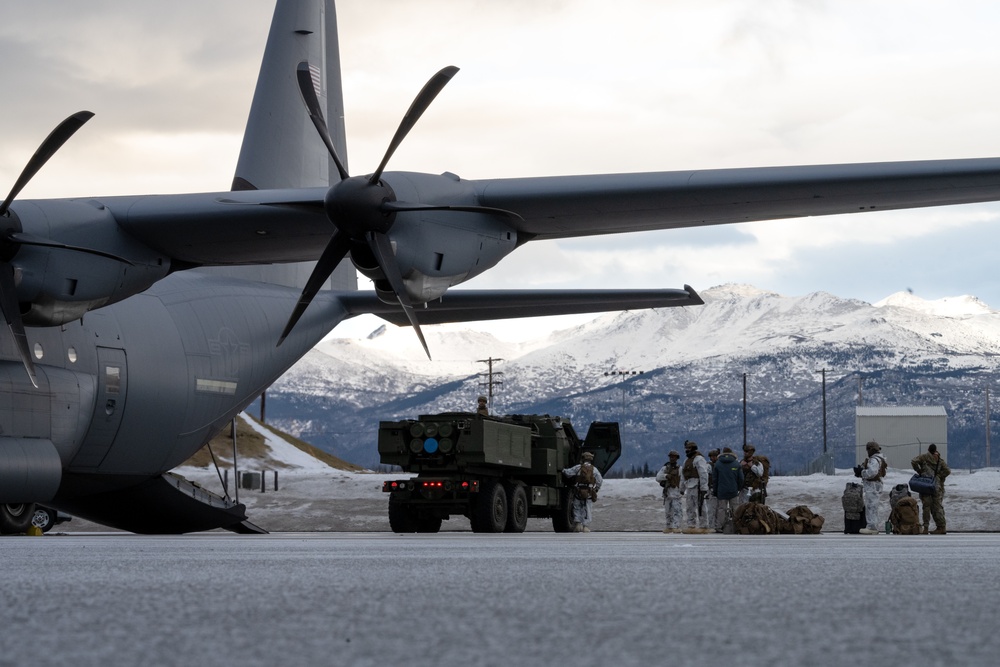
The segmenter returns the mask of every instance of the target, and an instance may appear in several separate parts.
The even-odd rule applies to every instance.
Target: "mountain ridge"
[[[747,439],[766,452],[779,472],[799,469],[822,453],[822,368],[826,373],[828,444],[840,468],[854,465],[854,409],[860,397],[865,405],[944,405],[949,412],[949,449],[952,465],[977,464],[985,434],[984,391],[1000,360],[1000,314],[972,295],[928,301],[902,291],[873,304],[820,291],[793,298],[747,285],[725,284],[703,291],[704,306],[606,314],[580,325],[521,342],[504,341],[492,335],[452,325],[425,328],[434,361],[427,360],[409,328],[386,327],[378,336],[324,341],[268,390],[268,418],[280,427],[346,460],[369,467],[377,465],[377,422],[448,410],[471,410],[484,382],[485,359],[493,358],[503,384],[495,391],[494,411],[505,413],[541,412],[569,417],[581,432],[593,420],[620,420],[625,444],[622,466],[660,465],[666,452],[690,437],[706,447],[739,446],[743,441],[743,383],[747,378]]]

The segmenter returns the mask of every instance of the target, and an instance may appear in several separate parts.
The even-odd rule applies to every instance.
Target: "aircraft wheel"
[[[55,525],[56,519],[56,511],[52,509],[40,505],[36,505],[31,520],[31,525],[40,528],[43,532],[47,532]]]
[[[520,482],[511,482],[506,485],[507,514],[505,528],[505,532],[514,533],[523,533],[526,527],[528,518],[528,502],[527,495],[524,484]]]
[[[474,532],[495,533],[503,533],[507,522],[507,496],[503,485],[497,480],[490,480],[482,482],[474,511],[472,524]]]
[[[22,504],[6,504],[0,505],[0,534],[17,534],[26,532],[32,524],[32,520],[35,506],[32,502]]]

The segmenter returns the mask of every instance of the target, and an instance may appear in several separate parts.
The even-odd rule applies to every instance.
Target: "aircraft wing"
[[[690,286],[685,285],[683,289],[605,290],[452,290],[415,311],[420,324],[439,324],[443,323],[631,310],[636,309],[699,305],[705,303]],[[409,324],[406,314],[395,304],[386,304],[370,291],[342,294],[338,297],[351,315],[370,313],[401,327]]]
[[[523,219],[512,221],[519,234],[519,241],[689,227],[775,219],[971,203],[1000,200],[1000,158],[971,159],[753,168],[577,176],[522,178],[476,181],[475,186],[482,205],[516,212]]]

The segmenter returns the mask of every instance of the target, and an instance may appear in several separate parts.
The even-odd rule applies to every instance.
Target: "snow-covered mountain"
[[[525,342],[510,342],[454,324],[423,329],[435,360],[427,360],[411,330],[390,325],[359,339],[330,339],[320,344],[267,392],[267,421],[343,458],[368,467],[377,464],[376,435],[378,421],[449,410],[471,410],[486,381],[487,359],[494,358],[496,413],[542,412],[571,418],[580,432],[593,420],[620,420],[625,444],[622,467],[658,464],[687,437],[708,448],[743,444],[743,397],[745,373],[747,439],[769,456],[778,472],[796,470],[823,453],[822,369],[826,369],[827,445],[841,467],[853,465],[854,413],[859,391],[864,405],[945,405],[949,415],[949,455],[953,465],[980,464],[986,436],[985,393],[1000,358],[1000,314],[972,296],[927,301],[908,293],[895,294],[875,304],[818,293],[790,298],[744,285],[723,285],[702,292],[705,306],[638,311],[602,316],[588,323]]]

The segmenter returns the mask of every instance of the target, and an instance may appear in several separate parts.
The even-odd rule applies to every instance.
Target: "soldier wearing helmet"
[[[477,407],[476,412],[478,415],[487,416],[489,415],[488,400],[486,396],[480,395],[477,400]]]
[[[681,473],[679,463],[679,453],[675,450],[668,452],[668,460],[661,468],[656,475],[656,480],[662,488],[662,496],[665,509],[666,525],[663,533],[681,533],[682,514]]]
[[[572,487],[572,513],[575,532],[590,532],[590,526],[592,519],[593,505],[603,481],[601,473],[593,464],[594,456],[593,452],[582,452],[580,464],[561,470],[564,476],[571,479]]]
[[[740,462],[744,479],[744,483],[739,492],[737,503],[740,505],[745,504],[749,499],[752,491],[762,488],[765,470],[763,463],[755,454],[755,446],[748,443],[743,445],[743,449],[744,455]]]
[[[714,478],[712,474],[714,466],[720,455],[720,451],[717,447],[708,451],[709,489],[707,496],[704,503],[704,514],[707,518],[709,533],[713,530],[720,531],[720,527],[716,526],[716,522],[717,494],[714,487]]]
[[[703,514],[703,503],[708,494],[708,484],[709,474],[708,465],[705,459],[700,453],[695,442],[686,440],[684,444],[686,458],[681,471],[682,481],[682,493],[685,497],[686,526],[683,532],[700,533],[707,532],[707,522]]]
[[[879,534],[879,509],[880,499],[883,488],[883,479],[887,470],[887,462],[882,454],[880,445],[876,441],[871,441],[866,444],[866,451],[868,456],[861,465],[855,467],[855,473],[862,478],[862,483],[867,527],[858,531],[863,534]]]

